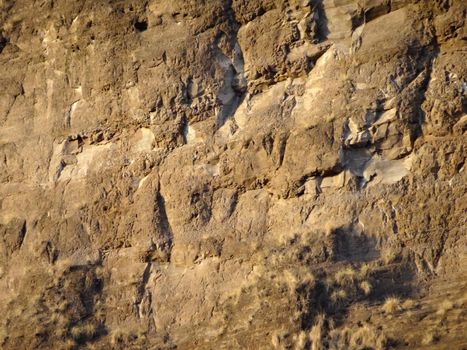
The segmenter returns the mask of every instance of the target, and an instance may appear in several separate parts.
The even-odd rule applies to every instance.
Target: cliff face
[[[462,0],[156,0],[136,1],[0,0],[0,344],[1,349],[460,349],[467,347],[467,246],[465,153],[467,122],[466,3]]]

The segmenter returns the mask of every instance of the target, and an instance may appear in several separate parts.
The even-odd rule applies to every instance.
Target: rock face
[[[467,205],[465,164],[467,125],[466,1],[460,0],[108,0],[86,1],[50,0],[0,0],[0,348],[7,349],[462,349],[467,348]]]

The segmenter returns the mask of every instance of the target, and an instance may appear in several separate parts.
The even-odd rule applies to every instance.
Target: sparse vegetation
[[[387,265],[393,263],[399,259],[400,253],[396,250],[392,248],[389,247],[383,251],[382,258],[385,264]]]
[[[72,339],[67,339],[64,344],[64,349],[67,350],[71,350],[76,349],[76,342]]]
[[[425,345],[429,345],[434,343],[438,341],[439,339],[439,337],[436,332],[432,331],[430,331],[426,333],[422,340],[422,344]]]
[[[61,314],[57,313],[53,313],[50,318],[49,320],[51,322],[49,323],[56,324],[60,322],[62,318]]]
[[[309,336],[310,336],[311,344],[311,349],[314,350],[321,350],[322,348],[321,346],[324,335],[325,337],[324,330],[325,314],[319,314],[316,318],[316,319],[315,323],[311,329]]]
[[[443,300],[438,307],[437,314],[441,316],[444,316],[449,310],[453,309],[454,305],[452,302],[446,299],[447,300]]]
[[[273,348],[278,349],[280,344],[280,340],[278,334],[273,334],[271,338],[271,343],[273,347]],[[112,338],[112,343],[115,344],[114,340]]]
[[[308,340],[307,334],[303,331],[301,331],[296,337],[295,345],[295,349],[297,350],[301,349],[305,349],[307,344]]]
[[[282,277],[288,289],[291,293],[294,293],[297,287],[301,285],[311,285],[315,282],[315,277],[308,271],[301,271],[285,270]]]
[[[352,283],[356,276],[357,275],[355,270],[350,266],[338,271],[334,276],[334,279],[337,284],[342,285],[350,283]]]
[[[401,309],[400,301],[399,298],[392,296],[394,297],[388,297],[385,301],[382,307],[383,312],[384,312],[387,314],[394,314]]]
[[[366,264],[362,264],[359,271],[359,277],[360,279],[364,279],[367,278],[370,273],[372,269],[372,266],[368,263],[364,263]]]
[[[371,282],[369,280],[372,268],[371,264],[362,264],[359,269],[349,265],[342,268],[332,275],[328,276],[326,280],[326,284],[330,294],[330,300],[334,303],[341,304],[359,297],[368,296],[373,290]]]
[[[281,331],[275,332],[272,337],[271,342],[274,348],[277,349],[282,349],[284,348],[284,344],[290,341],[291,336],[290,332],[282,330]]]
[[[97,266],[95,269],[95,273],[98,278],[102,278],[106,272],[105,268],[102,266]]]
[[[67,257],[68,258],[63,258],[58,260],[56,264],[57,268],[62,272],[69,269],[73,264],[72,260],[71,259]]]
[[[378,349],[384,349],[387,342],[386,337],[382,334],[377,334],[375,330],[368,325],[364,325],[363,327],[358,328],[358,330],[352,334],[350,341],[350,348],[353,349],[371,348]]]
[[[98,328],[95,324],[91,323],[85,323],[87,324],[78,325],[72,328],[70,332],[73,339],[78,342],[85,340],[94,338],[97,334]]]
[[[58,304],[57,309],[58,312],[63,312],[68,308],[70,304],[68,300],[65,299],[63,300]]]
[[[332,350],[336,350],[346,348],[349,346],[350,342],[351,331],[349,327],[345,327],[338,329],[334,329],[334,328],[330,330],[328,335],[329,345],[329,349]]]
[[[346,301],[348,297],[348,293],[343,289],[342,289],[332,292],[331,297],[330,297],[333,303],[342,303]]]
[[[133,332],[130,330],[125,330],[121,328],[116,328],[111,331],[111,343],[114,345],[120,342],[127,342],[130,340],[134,340],[138,338],[143,336],[143,334],[137,334]]]
[[[114,345],[118,343],[119,342],[124,340],[125,334],[121,329],[117,328],[117,329],[112,330],[111,335],[111,343]]]
[[[372,288],[371,284],[367,281],[362,281],[359,285],[360,289],[364,292],[365,296],[368,296],[371,292]]]
[[[67,335],[67,329],[66,331],[65,327],[60,327],[62,328],[57,328],[54,332],[56,337],[60,339],[65,338]]]
[[[369,349],[382,350],[386,348],[387,340],[383,333],[378,331],[368,324],[366,324],[356,329],[352,329],[348,327],[333,329],[329,332],[329,350],[338,350],[345,349],[352,350]]]
[[[414,308],[416,306],[416,302],[412,299],[406,299],[402,304],[402,308],[405,310],[409,310]]]

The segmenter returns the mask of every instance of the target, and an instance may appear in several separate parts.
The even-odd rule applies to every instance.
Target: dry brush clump
[[[330,298],[331,302],[335,305],[342,306],[340,305],[345,305],[346,302],[349,297],[349,295],[345,289],[339,289],[341,290],[336,290],[331,293]]]
[[[77,342],[81,343],[86,341],[91,340],[97,336],[99,332],[99,326],[93,323],[84,323],[86,324],[82,324],[74,326],[70,331],[71,337]]]
[[[386,314],[387,314],[391,315],[396,313],[397,312],[402,310],[401,303],[400,299],[394,296],[392,296],[387,298],[382,306],[382,311]]]
[[[340,349],[362,349],[366,348],[379,349],[384,349],[389,341],[382,331],[369,324],[365,324],[358,327],[347,328],[342,326],[334,326],[334,320],[345,313],[352,305],[368,300],[375,289],[376,277],[382,266],[382,262],[378,260],[369,262],[357,263],[344,262],[339,264],[337,269],[311,269],[307,259],[315,253],[310,249],[298,249],[304,246],[297,243],[298,266],[290,267],[290,260],[284,265],[284,269],[277,273],[278,281],[285,291],[297,298],[297,308],[293,318],[295,322],[299,322],[298,330],[287,332],[275,332],[271,340],[274,348],[309,349],[315,350]],[[405,308],[413,308],[413,302],[406,301]],[[283,259],[274,263],[280,266]],[[400,305],[394,309],[400,309]]]
[[[273,333],[271,340],[271,343],[274,349],[288,349],[292,348],[293,344],[298,345],[297,336],[288,331],[283,329],[280,330]],[[298,335],[299,338],[301,336],[299,335]]]
[[[134,329],[129,329],[122,327],[114,327],[110,332],[110,341],[113,346],[117,346],[119,344],[126,344],[131,343],[136,345],[144,339],[146,335],[143,331],[137,331],[133,328]]]
[[[334,308],[341,308],[348,304],[349,302],[358,300],[369,296],[373,290],[373,286],[371,282],[372,265],[368,264],[363,264],[359,267],[354,267],[350,265],[344,266],[333,274],[331,274],[326,278],[325,282],[329,297],[330,302]]]
[[[381,350],[386,348],[387,340],[386,336],[383,334],[378,332],[372,327],[368,325],[363,326],[358,328],[352,335],[350,339],[350,349],[373,348],[377,350]]]
[[[68,338],[63,344],[63,349],[66,350],[75,350],[77,347],[77,343],[72,339]]]
[[[304,267],[299,268],[291,269],[285,269],[280,276],[280,280],[283,281],[290,293],[295,293],[300,286],[307,285],[312,286],[315,282],[315,278],[313,274],[309,270]]]
[[[343,285],[350,284],[354,281],[357,276],[357,271],[351,266],[346,266],[335,273],[333,277],[334,282],[342,286]]]
[[[315,322],[308,335],[308,341],[309,349],[314,350],[357,350],[366,349],[383,350],[387,348],[389,341],[382,331],[367,323],[361,325],[356,327],[335,327],[334,322],[327,319],[325,314],[320,314],[316,317]]]
[[[454,303],[449,300],[445,299],[438,305],[438,308],[436,313],[440,316],[444,316],[446,313],[454,308]]]
[[[359,287],[363,292],[366,295],[364,296],[368,296],[371,293],[372,289],[372,285],[367,281],[362,281],[359,285]]]
[[[430,330],[426,332],[422,340],[422,344],[425,345],[430,345],[436,343],[439,339],[440,338],[437,331],[435,330]]]
[[[407,299],[402,303],[401,307],[402,305],[403,310],[410,310],[416,307],[417,305],[417,303],[412,299]]]
[[[314,350],[321,350],[322,346],[323,340],[326,334],[325,331],[326,331],[325,326],[326,318],[324,314],[319,314],[316,318],[315,324],[313,326],[310,331],[309,336],[311,344],[311,349]]]
[[[366,348],[377,349],[385,349],[387,344],[388,340],[381,330],[377,330],[368,323],[356,328],[340,327],[334,327],[334,314],[344,312],[351,304],[365,300],[373,292],[372,275],[377,265],[376,263],[366,263],[359,265],[346,264],[334,271],[319,271],[314,274],[313,287],[320,291],[319,295],[321,302],[314,303],[315,309],[308,315],[313,317],[313,323],[302,331],[297,337],[296,347],[300,347],[307,343],[307,348],[314,350],[343,349],[362,349]],[[308,332],[306,337],[302,332]]]
[[[386,349],[388,341],[387,337],[381,332],[377,330],[373,327],[367,324],[357,328],[350,328],[348,327],[332,329],[329,332],[329,336],[328,350],[338,350],[345,349],[352,350],[369,349],[382,350]]]

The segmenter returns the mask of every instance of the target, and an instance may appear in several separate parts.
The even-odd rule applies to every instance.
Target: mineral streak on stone
[[[0,315],[0,349],[467,349],[467,202],[465,162],[467,127],[467,3],[462,0],[111,0],[82,1],[54,0],[0,0]]]

